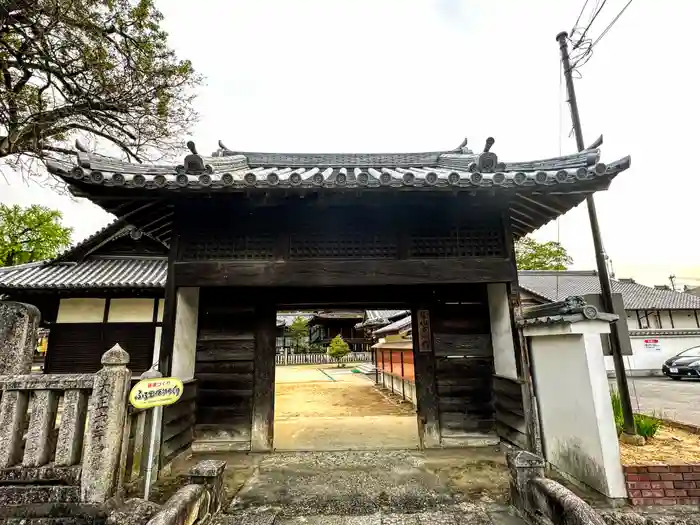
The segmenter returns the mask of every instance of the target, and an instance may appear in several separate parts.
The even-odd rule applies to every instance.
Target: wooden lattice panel
[[[503,237],[500,231],[494,230],[459,228],[454,230],[450,235],[445,236],[420,234],[423,232],[418,232],[410,237],[409,246],[409,257],[416,258],[443,258],[466,257],[505,257]]]
[[[259,235],[252,237],[242,236],[228,237],[223,236],[215,238],[190,239],[183,248],[183,259],[188,260],[268,260],[273,258],[274,240],[272,236],[265,236]]]
[[[335,235],[331,233],[309,233],[291,234],[290,239],[290,259],[337,258],[358,258],[389,259],[397,257],[397,239],[389,236],[370,235],[351,232],[337,232]]]

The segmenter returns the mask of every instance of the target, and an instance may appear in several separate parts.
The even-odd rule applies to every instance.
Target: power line
[[[603,0],[600,6],[595,13],[584,30],[582,34],[577,43],[573,45],[573,50],[577,49],[583,41],[587,33],[607,2],[607,0]]]
[[[603,2],[592,17],[586,28],[575,43],[572,41],[572,51],[579,51],[572,57],[572,66],[571,64],[572,73],[576,73],[581,76],[580,72],[578,68],[582,67],[592,58],[593,50],[600,40],[606,35],[619,19],[632,2],[632,0],[629,0],[597,38],[594,40],[585,37],[593,22],[604,6],[607,0],[603,0]]]
[[[584,4],[572,29],[570,33],[573,35],[576,29],[577,28],[582,15],[588,3],[588,0],[585,0]]]
[[[630,0],[628,2],[601,34],[591,45],[591,49],[602,39],[613,26],[629,6],[633,2]]]

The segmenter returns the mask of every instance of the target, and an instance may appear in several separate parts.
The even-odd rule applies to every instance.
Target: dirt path
[[[321,369],[305,367],[278,367],[277,373],[285,378],[275,384],[275,420],[305,417],[342,417],[365,416],[408,416],[416,413],[410,403],[403,403],[384,394],[377,389],[371,380],[361,374],[353,374],[350,369]]]
[[[415,449],[418,445],[417,423],[415,411],[412,405],[377,389],[371,380],[362,374],[353,374],[350,369],[320,368],[310,366],[278,367],[276,371],[274,446],[276,450],[361,450],[384,449]]]

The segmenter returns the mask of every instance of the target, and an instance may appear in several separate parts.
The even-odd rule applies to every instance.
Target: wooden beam
[[[296,286],[303,287],[440,284],[510,282],[517,278],[510,259],[495,258],[479,258],[382,260],[360,259],[354,260],[252,261],[248,260],[230,261],[177,262],[174,269],[177,286]]]
[[[274,307],[258,307],[256,311],[256,321],[254,367],[251,444],[251,451],[256,452],[272,451],[274,434],[274,385],[276,338],[276,313]]]
[[[419,437],[421,448],[435,448],[440,446],[440,430],[438,396],[435,377],[435,356],[433,350],[432,332],[430,328],[430,311],[422,306],[412,311],[412,323],[415,381]]]

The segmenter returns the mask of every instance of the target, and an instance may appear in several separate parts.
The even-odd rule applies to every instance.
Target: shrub
[[[330,344],[328,348],[327,353],[330,357],[337,360],[340,366],[340,360],[347,355],[350,351],[349,345],[344,340],[340,334],[331,340]]]
[[[661,425],[661,421],[655,417],[642,414],[634,414],[635,426],[638,434],[648,439],[654,436],[657,432]],[[624,420],[620,395],[617,391],[611,391],[611,400],[615,424],[618,436],[622,433],[624,425]]]
[[[636,429],[638,434],[648,439],[654,436],[657,432],[661,425],[661,421],[655,417],[649,416],[642,414],[635,414],[634,416]]]

